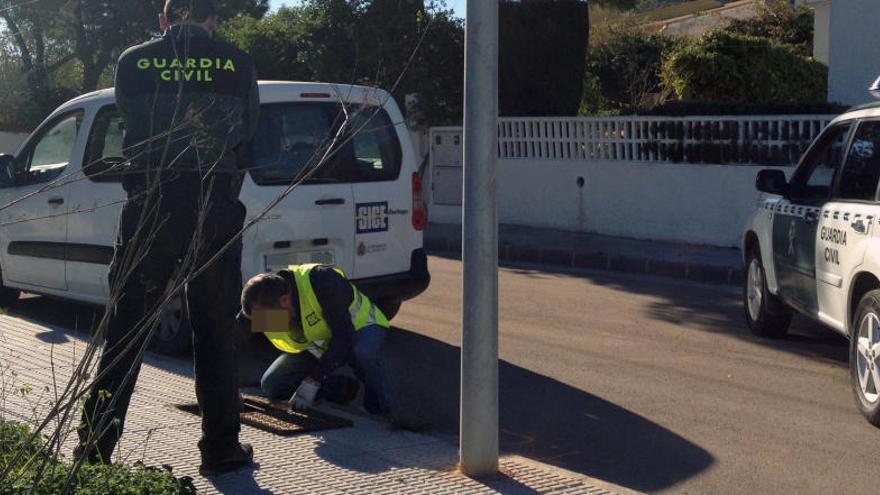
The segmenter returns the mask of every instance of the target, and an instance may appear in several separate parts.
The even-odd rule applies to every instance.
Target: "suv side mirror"
[[[12,155],[4,154],[0,154],[0,187],[11,187],[16,184],[15,175],[14,157]]]
[[[785,195],[788,189],[788,184],[784,172],[780,170],[772,169],[760,170],[756,178],[756,189],[759,191],[771,194],[780,195]]]

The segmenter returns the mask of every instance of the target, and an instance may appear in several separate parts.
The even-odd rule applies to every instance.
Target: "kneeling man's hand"
[[[304,411],[311,407],[321,384],[309,378],[305,378],[301,383],[294,394],[289,401],[290,407],[298,411]]]

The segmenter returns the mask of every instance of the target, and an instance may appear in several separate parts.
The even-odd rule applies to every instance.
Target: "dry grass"
[[[634,24],[650,23],[702,12],[720,7],[724,5],[720,0],[693,0],[691,1],[665,6],[631,16],[625,13],[609,7],[591,6],[590,11],[591,27],[601,29],[625,18]]]

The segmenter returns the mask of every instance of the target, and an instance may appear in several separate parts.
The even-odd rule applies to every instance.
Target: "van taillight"
[[[412,224],[415,229],[419,231],[423,230],[426,226],[427,222],[427,214],[424,208],[423,197],[423,190],[421,177],[419,173],[415,172],[412,177],[412,196],[413,200],[412,211]]]

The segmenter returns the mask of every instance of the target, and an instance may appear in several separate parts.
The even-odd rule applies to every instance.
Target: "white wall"
[[[817,60],[827,65],[829,64],[831,16],[831,6],[829,0],[816,1],[813,5],[814,11],[814,44],[813,57]]]
[[[0,132],[0,154],[14,154],[22,143],[27,138],[28,134],[10,133]]]
[[[880,19],[880,0],[834,0],[831,4],[831,10],[829,64],[829,101],[847,104],[859,104],[873,100],[866,89],[880,74],[880,45],[877,41],[877,26]]]
[[[755,175],[764,167],[756,166],[712,165],[577,161],[502,160],[499,165],[498,183],[499,219],[501,223],[552,228],[634,238],[674,241],[698,244],[738,247],[743,227],[755,208],[759,194],[754,187]],[[461,207],[430,205],[429,217],[432,222],[460,223]],[[577,186],[578,177],[584,179],[583,189]]]

